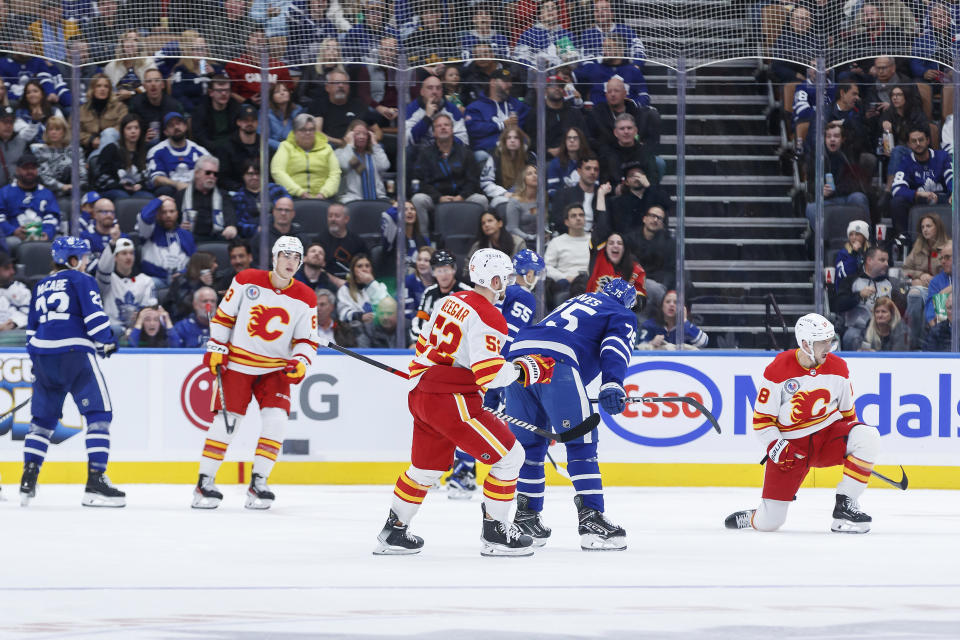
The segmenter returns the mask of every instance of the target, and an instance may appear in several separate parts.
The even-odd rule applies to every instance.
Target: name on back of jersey
[[[36,293],[38,296],[49,292],[60,291],[65,291],[67,280],[58,278],[42,282],[37,286]]]
[[[446,297],[441,307],[441,312],[458,322],[462,322],[465,317],[470,313],[470,308],[460,305],[454,297]]]

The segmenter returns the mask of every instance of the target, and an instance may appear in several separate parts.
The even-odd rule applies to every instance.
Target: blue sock
[[[474,457],[458,448],[455,451],[455,467],[461,464],[465,466],[466,468],[471,470],[475,468],[476,461]]]
[[[604,503],[603,490],[598,461],[596,455],[596,443],[588,443],[586,444],[570,444],[567,449],[568,459],[567,468],[576,491],[582,498],[584,506],[602,512],[604,511]]]
[[[32,423],[29,431],[24,440],[24,464],[34,462],[40,467],[43,463],[47,453],[53,431],[39,426]]]
[[[90,471],[96,471],[105,472],[107,467],[110,445],[109,422],[96,422],[88,425],[86,437],[86,446],[88,458],[88,466]]]
[[[545,485],[545,478],[544,461],[547,448],[545,443],[541,445],[524,446],[525,460],[520,470],[517,486],[517,492],[525,495],[528,499],[528,509],[540,513],[543,509]]]

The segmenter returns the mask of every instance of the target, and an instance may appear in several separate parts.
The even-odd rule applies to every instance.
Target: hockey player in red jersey
[[[859,422],[855,413],[853,392],[846,363],[832,352],[837,344],[833,325],[819,314],[807,314],[798,320],[794,332],[800,349],[780,353],[766,369],[757,395],[753,420],[754,432],[765,446],[767,453],[762,499],[759,508],[734,513],[726,518],[725,527],[732,529],[753,528],[762,531],[774,531],[784,523],[789,505],[810,469],[843,465],[843,476],[837,488],[831,531],[847,533],[867,533],[873,519],[859,509],[858,499],[865,489],[879,450],[880,436],[876,428]]]
[[[247,269],[236,275],[210,322],[211,339],[207,344],[204,363],[214,375],[221,372],[228,421],[235,425],[242,419],[252,398],[256,399],[261,413],[261,434],[257,444],[245,507],[253,509],[268,509],[276,497],[265,483],[281,450],[283,429],[290,411],[290,386],[301,382],[318,347],[316,295],[307,285],[292,279],[302,264],[303,246],[298,238],[283,235],[272,245],[273,270]],[[228,431],[222,416],[217,416],[207,435],[202,454],[198,484],[194,492],[192,507],[210,509],[218,506],[223,497],[213,480],[236,430]],[[223,411],[218,396],[214,408]]]
[[[416,341],[416,354],[409,368],[411,378],[419,378],[416,387],[409,393],[408,404],[414,420],[411,465],[396,481],[391,510],[373,553],[380,555],[419,553],[424,541],[406,530],[428,491],[448,468],[456,447],[492,466],[483,486],[482,556],[523,556],[533,554],[532,538],[522,533],[510,520],[519,470],[524,460],[524,450],[505,423],[482,409],[481,389],[502,387],[517,381],[524,385],[550,382],[554,364],[553,359],[526,355],[508,363],[500,353],[508,334],[506,320],[492,303],[501,297],[515,278],[510,257],[495,249],[479,249],[469,262],[469,274],[474,290],[454,293],[439,301]]]

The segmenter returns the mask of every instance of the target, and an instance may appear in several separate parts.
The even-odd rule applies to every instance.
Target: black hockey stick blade
[[[373,359],[361,354],[331,342],[325,345],[326,347],[356,359],[385,371],[406,379],[410,379],[409,374],[399,370],[384,363]]]
[[[719,423],[710,411],[706,409],[704,405],[694,398],[687,396],[653,397],[641,397],[633,396],[625,398],[628,403],[651,403],[682,402],[691,405],[707,418],[717,433],[721,433],[721,429]],[[590,402],[597,403],[599,399],[590,399]]]
[[[579,438],[596,428],[599,424],[600,418],[599,414],[594,413],[581,423],[561,433],[556,433],[549,431],[523,420],[506,414],[488,407],[482,408],[502,420],[538,435],[550,441],[565,442]]]
[[[874,470],[871,471],[871,474],[883,481],[895,487],[905,491],[908,487],[908,478],[902,466],[900,468],[902,475],[902,479],[898,482]]]

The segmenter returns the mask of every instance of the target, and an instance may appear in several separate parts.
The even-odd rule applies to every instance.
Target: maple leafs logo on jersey
[[[826,413],[831,396],[827,389],[820,388],[808,391],[798,391],[791,399],[791,418],[794,423],[806,422],[812,420],[823,417]]]
[[[261,304],[253,307],[250,312],[250,319],[247,325],[247,333],[252,337],[258,337],[267,341],[272,341],[278,339],[283,335],[283,331],[275,328],[271,328],[271,323],[275,320],[278,322],[273,326],[287,326],[290,322],[290,316],[288,311],[281,307],[270,307]]]

